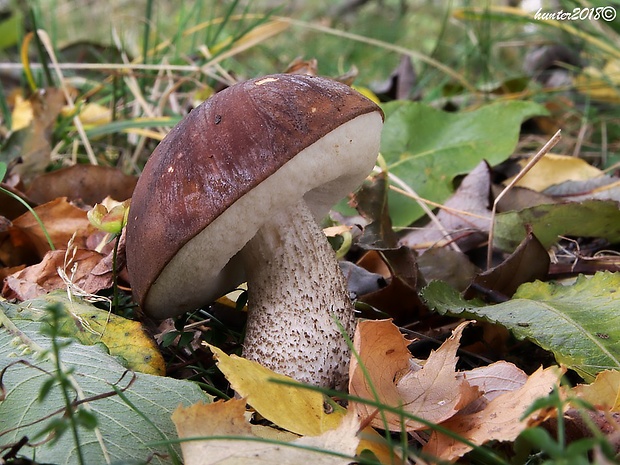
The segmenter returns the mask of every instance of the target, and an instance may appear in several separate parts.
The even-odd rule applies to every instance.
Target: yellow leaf
[[[584,400],[599,408],[603,408],[612,412],[620,412],[620,371],[614,370],[608,370],[599,373],[591,384],[583,385],[579,385],[572,389],[572,393],[579,398]]]
[[[112,122],[112,111],[107,107],[94,103],[86,103],[80,107],[78,116],[81,122],[85,125],[90,125],[94,126],[106,124]],[[74,108],[65,105],[62,110],[63,116],[73,116]]]
[[[304,388],[289,377],[277,374],[255,362],[234,355],[229,356],[215,346],[208,345],[217,358],[218,366],[236,392],[241,396],[262,416],[283,429],[305,436],[318,436],[337,427],[346,415],[345,409],[338,409],[331,413],[326,413],[324,407],[324,397],[321,393]],[[384,438],[368,426],[362,431],[357,453],[369,449],[382,463],[389,464],[400,463],[398,457],[387,445]],[[273,380],[281,380],[295,385],[274,384]]]
[[[235,391],[241,396],[247,398],[247,402],[264,417],[280,427],[297,434],[304,435],[317,436],[328,430],[333,429],[339,424],[345,414],[342,410],[336,410],[332,413],[326,413],[324,406],[324,396],[319,392],[307,389],[291,378],[283,375],[277,374],[255,362],[233,355],[229,356],[215,346],[207,345],[217,357],[218,367],[226,377]],[[279,381],[293,384],[281,384],[273,381]]]
[[[616,103],[620,103],[620,60],[611,60],[601,69],[593,67],[586,67],[575,79],[575,85],[579,92],[587,95],[596,100],[602,101],[608,104]]]
[[[577,181],[581,181],[591,179],[603,175],[602,171],[592,166],[582,159],[576,157],[561,155],[547,154],[536,163],[532,168],[516,185],[540,192],[551,186],[570,180]],[[523,160],[519,163],[524,166],[530,161],[528,160]],[[510,182],[512,178],[505,181],[506,185]]]
[[[297,438],[289,442],[273,443],[258,440],[245,418],[245,399],[233,400],[208,404],[197,404],[186,408],[180,407],[173,413],[172,418],[181,439],[196,438],[209,438],[231,436],[236,437],[229,439],[195,440],[182,442],[181,446],[185,465],[235,464],[252,465],[271,463],[296,465],[302,463],[309,463],[321,465],[345,465],[351,462],[359,441],[356,436],[360,424],[353,415],[345,416],[337,427],[318,436]],[[345,455],[341,458],[333,453]]]
[[[378,105],[381,103],[379,99],[375,93],[373,91],[366,87],[353,85],[351,87]]]
[[[17,131],[23,129],[29,126],[34,118],[32,105],[31,102],[18,95],[15,98],[15,103],[13,111],[11,116],[12,124],[11,131]]]
[[[127,368],[144,373],[156,375],[165,375],[165,363],[154,341],[145,332],[139,322],[126,319],[95,307],[75,297],[69,302],[66,293],[53,292],[41,298],[22,303],[19,318],[29,320],[39,320],[45,313],[44,308],[47,304],[54,303],[60,304],[66,313],[61,322],[61,331],[64,336],[73,337],[81,343],[87,345],[102,343],[106,346],[111,355],[121,357],[126,363]]]

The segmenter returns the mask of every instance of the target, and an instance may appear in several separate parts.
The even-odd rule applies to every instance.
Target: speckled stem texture
[[[244,248],[242,253],[246,266],[249,300],[249,311],[243,355],[279,373],[287,375],[299,381],[324,387],[342,389],[346,387],[350,352],[345,340],[334,319],[338,320],[351,337],[355,324],[354,311],[346,290],[346,284],[333,250],[305,203],[302,201],[284,211],[277,213]]]

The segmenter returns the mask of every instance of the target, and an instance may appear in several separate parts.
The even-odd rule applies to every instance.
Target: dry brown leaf
[[[3,296],[10,299],[27,300],[35,298],[57,289],[66,289],[66,284],[59,275],[57,269],[64,268],[66,250],[55,250],[47,253],[39,264],[33,265],[6,277],[2,291]],[[97,276],[92,274],[91,270],[99,264],[104,256],[94,251],[79,249],[73,258],[72,263],[78,264],[72,278],[72,282],[88,293],[95,293],[100,290],[112,287],[112,273]],[[67,274],[71,275],[71,270],[65,270]]]
[[[34,177],[26,193],[29,199],[40,204],[47,202],[60,197],[66,197],[71,200],[80,200],[88,205],[93,205],[103,200],[107,195],[119,201],[123,201],[131,196],[137,180],[136,176],[125,175],[122,171],[117,168],[98,165],[77,164],[70,167],[63,168]]]
[[[355,396],[377,401],[433,423],[439,423],[453,416],[461,409],[480,396],[478,388],[470,385],[464,376],[456,372],[456,354],[463,329],[468,323],[463,323],[457,327],[450,338],[436,351],[432,352],[423,367],[415,362],[407,349],[408,342],[390,320],[363,321],[358,324],[353,344],[360,360],[352,359],[350,370],[349,392]],[[385,419],[381,414],[377,415],[374,407],[356,402],[353,407],[362,418],[375,417],[371,423],[378,428],[387,428],[393,431],[401,431],[404,427],[408,432],[427,428],[423,423],[385,411]]]
[[[461,250],[467,251],[479,246],[482,242],[486,241],[490,223],[490,212],[489,197],[491,185],[491,170],[487,163],[483,161],[465,177],[456,191],[444,204],[443,208],[436,214],[437,220],[450,235],[450,237],[446,236],[445,232],[440,230],[434,222],[429,224],[422,228],[413,230],[402,237],[399,243],[418,250],[422,251],[432,247],[443,246],[452,241],[456,242]]]
[[[496,397],[482,410],[471,414],[457,415],[440,425],[454,432],[476,445],[481,445],[493,440],[502,441],[513,441],[527,427],[535,420],[531,416],[522,420],[521,418],[526,410],[537,399],[548,395],[551,390],[558,384],[561,375],[559,367],[552,367],[544,370],[540,369],[530,376],[526,382],[517,390],[505,393]],[[453,461],[470,451],[471,447],[463,442],[434,431],[428,443],[424,446],[423,451],[442,460]]]
[[[76,207],[69,203],[66,198],[59,198],[34,208],[35,211],[44,225],[54,244],[58,248],[65,247],[76,231],[83,231],[85,236],[90,224],[87,218],[87,212]],[[29,212],[22,215],[13,221],[10,233],[16,235],[24,233],[33,244],[41,258],[50,250],[49,246],[42,229],[32,214]],[[74,244],[83,249],[85,237],[77,236],[74,240]]]
[[[196,437],[233,436],[237,439],[222,439],[187,441],[181,443],[182,451],[185,465],[236,464],[263,464],[268,463],[289,464],[310,463],[324,465],[349,464],[354,456],[359,440],[356,436],[360,424],[353,415],[345,416],[338,427],[315,437],[304,437],[290,441],[291,447],[281,444],[275,444],[257,440],[250,425],[245,418],[245,399],[232,400],[207,404],[197,404],[186,408],[180,407],[174,412],[172,418],[181,439]],[[323,450],[345,455],[347,459],[307,448]]]
[[[524,385],[528,378],[527,374],[513,364],[505,361],[499,361],[490,365],[476,368],[463,373],[470,385],[478,387],[483,394],[479,399],[477,399],[460,412],[460,414],[473,413],[481,410],[486,407],[490,401],[505,393],[514,391],[520,388]]]

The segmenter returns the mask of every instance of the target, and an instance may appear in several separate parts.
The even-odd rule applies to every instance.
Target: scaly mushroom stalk
[[[241,252],[246,272],[249,295],[248,307],[249,311],[243,353],[244,357],[258,362],[277,372],[286,374],[302,382],[340,389],[346,386],[349,349],[336,321],[340,323],[350,337],[354,328],[354,311],[346,289],[345,281],[333,250],[305,203],[302,199],[297,203],[274,215],[258,232]]]

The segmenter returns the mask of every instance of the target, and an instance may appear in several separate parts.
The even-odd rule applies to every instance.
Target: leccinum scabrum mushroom
[[[272,75],[234,85],[208,99],[171,130],[150,157],[134,191],[127,229],[127,265],[135,298],[149,315],[158,318],[172,317],[208,304],[247,279],[249,310],[243,356],[303,382],[328,387],[342,387],[347,375],[349,350],[335,320],[351,335],[354,327],[354,313],[337,260],[316,220],[322,218],[334,203],[355,189],[372,170],[378,153],[383,114],[377,105],[347,86],[325,78],[302,75]]]

